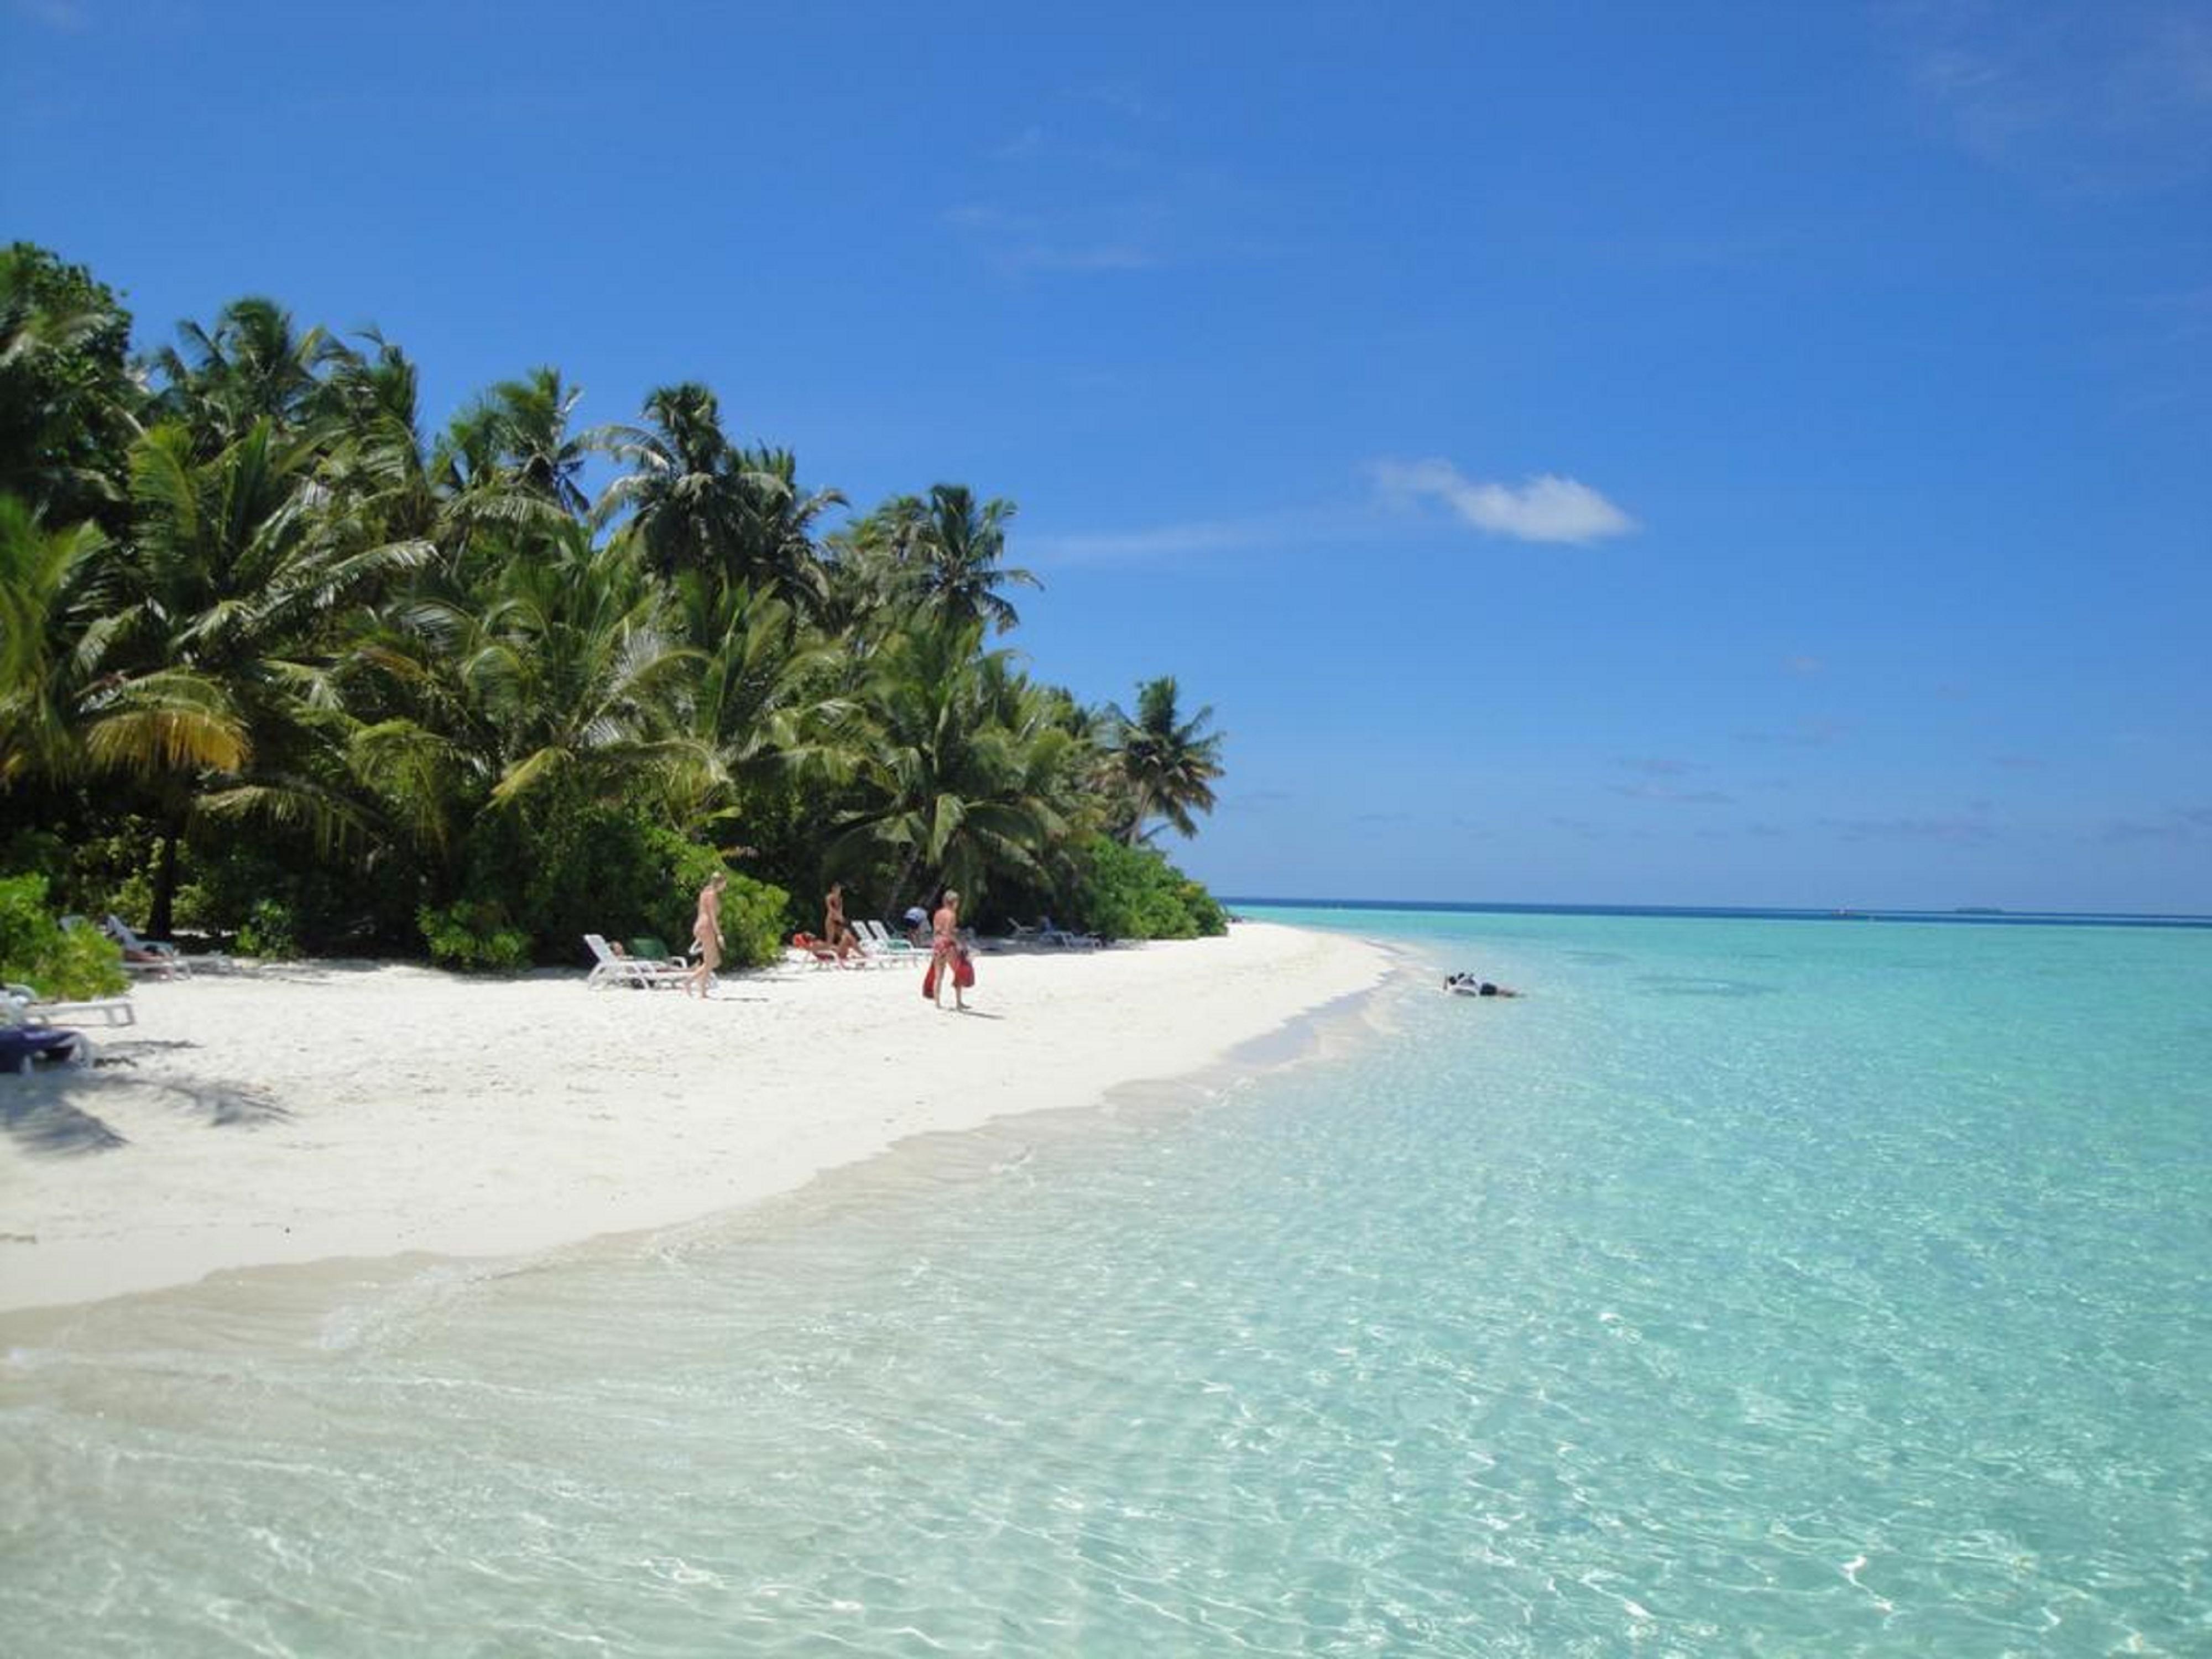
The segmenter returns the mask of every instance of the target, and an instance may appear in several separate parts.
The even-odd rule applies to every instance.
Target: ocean
[[[2013,1655],[2212,1653],[2212,931],[2193,927],[1268,907],[1248,913],[1389,940],[1406,961],[1396,983],[1195,1079],[914,1144],[758,1211],[497,1266],[416,1260],[246,1275],[47,1318],[0,1356],[0,1650],[21,1655]],[[1441,995],[1455,968],[1520,988],[1516,1000]]]

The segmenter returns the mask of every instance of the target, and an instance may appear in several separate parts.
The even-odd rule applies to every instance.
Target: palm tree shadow
[[[43,1156],[70,1156],[111,1151],[130,1143],[102,1119],[77,1107],[65,1091],[33,1085],[22,1088],[10,1087],[0,1092],[0,1129],[17,1141],[27,1153]]]
[[[99,1101],[121,1099],[123,1091],[142,1085],[118,1078],[92,1076],[72,1068],[68,1074],[52,1073],[0,1091],[0,1130],[15,1140],[27,1154],[45,1156],[71,1156],[113,1151],[131,1142],[94,1109]],[[165,1079],[159,1086],[177,1109],[204,1119],[210,1128],[250,1128],[290,1121],[295,1114],[264,1091],[228,1083],[188,1079]],[[102,1067],[128,1061],[126,1058],[103,1056],[96,1063]],[[193,1047],[179,1042],[144,1046]]]
[[[204,1115],[212,1127],[257,1127],[267,1123],[289,1121],[295,1114],[262,1090],[227,1083],[204,1083],[192,1079],[174,1079],[167,1085],[184,1097],[187,1110]]]

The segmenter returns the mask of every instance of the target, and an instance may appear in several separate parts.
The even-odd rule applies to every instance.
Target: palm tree
[[[500,382],[455,420],[448,447],[459,470],[453,479],[457,489],[485,489],[503,483],[564,517],[583,519],[590,506],[579,480],[587,457],[605,442],[599,431],[570,432],[570,422],[582,394],[580,389],[565,385],[557,369],[541,366],[520,380]]]
[[[1077,741],[1056,720],[1050,700],[1012,670],[1006,653],[981,652],[981,623],[952,625],[926,620],[890,637],[866,664],[856,717],[840,750],[825,757],[829,778],[845,786],[837,827],[822,850],[831,866],[845,867],[873,855],[894,860],[884,896],[894,903],[908,897],[918,870],[980,897],[997,874],[1042,884],[1049,848],[1066,832],[1061,805],[1067,796]]]
[[[104,534],[90,522],[49,531],[20,500],[0,494],[0,789],[32,778],[64,779],[81,769],[88,656],[81,645],[98,615],[99,557],[108,547]]]
[[[1018,510],[1013,502],[999,497],[978,505],[967,486],[942,483],[933,486],[928,498],[895,496],[849,531],[841,544],[842,557],[849,564],[848,586],[874,605],[893,606],[902,601],[933,612],[951,626],[987,622],[1001,634],[1018,625],[1018,613],[999,590],[1007,584],[1042,588],[1040,580],[1027,569],[1004,566],[1006,526]]]
[[[632,532],[641,539],[653,567],[665,577],[684,570],[725,572],[741,510],[734,450],[720,427],[718,401],[708,387],[689,382],[655,388],[645,400],[647,427],[611,427],[606,434],[609,453],[632,470],[609,483],[594,511],[601,523],[628,512]]]
[[[283,436],[264,416],[212,459],[196,460],[192,434],[176,422],[154,428],[131,452],[136,538],[115,570],[116,607],[88,640],[103,670],[86,692],[86,750],[94,765],[137,776],[154,796],[162,842],[149,929],[169,932],[178,844],[197,811],[208,805],[328,825],[343,807],[312,781],[310,760],[343,719],[334,681],[337,617],[395,575],[425,562],[433,550],[422,541],[365,543],[313,477],[313,447],[305,438]]]
[[[19,242],[0,252],[0,493],[14,494],[52,526],[96,516],[111,532],[121,529],[123,455],[137,428],[133,416],[143,397],[126,372],[130,318],[107,287],[37,246]]]
[[[155,402],[157,416],[182,422],[193,434],[195,456],[206,459],[242,439],[257,422],[267,421],[281,432],[295,432],[309,420],[321,390],[320,374],[341,348],[319,325],[301,333],[289,313],[267,298],[248,295],[222,309],[211,330],[188,321],[179,327],[181,349],[166,346],[154,355],[153,365],[164,383]]]
[[[1159,817],[1187,838],[1197,833],[1193,811],[1210,814],[1216,804],[1211,784],[1222,775],[1220,753],[1224,735],[1204,731],[1213,714],[1209,706],[1184,720],[1177,710],[1178,686],[1174,677],[1160,677],[1141,684],[1134,719],[1109,705],[1109,773],[1122,793],[1119,838],[1133,846],[1158,831],[1145,830],[1146,820]]]
[[[639,565],[629,543],[593,546],[585,526],[574,523],[501,566],[493,584],[479,595],[416,599],[382,636],[372,665],[392,687],[392,705],[410,711],[382,724],[368,746],[386,761],[404,750],[419,764],[434,749],[473,781],[462,793],[495,807],[514,805],[556,783],[587,798],[617,795],[644,772],[692,751],[678,728],[678,708],[697,668],[697,656],[670,635],[664,592]]]
[[[787,603],[745,587],[724,588],[692,572],[678,578],[672,589],[679,631],[696,653],[696,678],[688,694],[691,733],[718,763],[691,805],[702,812],[719,786],[769,782],[819,745],[834,724],[849,715],[852,706],[836,684],[836,672],[847,659],[830,641],[797,623]]]
[[[343,347],[336,354],[319,401],[335,432],[322,471],[334,495],[386,539],[426,539],[448,550],[459,546],[465,535],[454,511],[458,498],[445,455],[425,446],[418,423],[419,374],[415,365],[400,349],[371,330],[362,336],[372,350],[367,353]]]
[[[647,428],[611,428],[605,436],[608,448],[633,469],[604,491],[597,512],[602,523],[627,511],[632,526],[664,576],[690,569],[715,576],[724,582],[772,590],[804,611],[818,611],[823,594],[823,572],[812,532],[819,515],[844,500],[836,491],[803,492],[797,487],[795,459],[789,451],[738,447],[722,431],[717,399],[705,386],[690,382],[656,389],[647,399]]]
[[[790,603],[799,616],[816,617],[822,612],[827,595],[826,574],[815,534],[815,526],[829,509],[845,506],[847,499],[837,489],[802,490],[797,483],[795,455],[789,450],[756,446],[738,452],[738,465],[744,486],[737,536],[738,567],[744,581],[774,591]]]

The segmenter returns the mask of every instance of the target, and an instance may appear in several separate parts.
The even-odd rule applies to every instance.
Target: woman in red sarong
[[[939,1007],[942,1007],[942,991],[949,983],[955,992],[955,1010],[966,1011],[962,989],[965,953],[957,934],[959,896],[956,890],[947,889],[933,919],[932,958],[925,992]]]

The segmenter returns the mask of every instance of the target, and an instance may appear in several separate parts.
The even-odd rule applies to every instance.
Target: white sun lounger
[[[12,983],[0,986],[0,994],[11,1006],[18,1022],[29,1024],[81,1025],[96,1019],[108,1026],[136,1024],[136,1008],[127,995],[74,1000],[48,999],[29,986]]]
[[[690,969],[671,963],[631,957],[617,953],[602,934],[588,933],[582,936],[596,961],[586,979],[587,988],[598,988],[609,985],[622,985],[641,988],[659,988],[680,985],[690,975]]]
[[[864,950],[872,958],[889,965],[896,965],[899,961],[918,957],[922,954],[908,939],[893,933],[882,921],[864,920],[854,924],[863,942]]]
[[[143,939],[118,916],[112,914],[106,917],[101,928],[126,951],[123,965],[127,972],[189,978],[192,970],[174,944]]]

